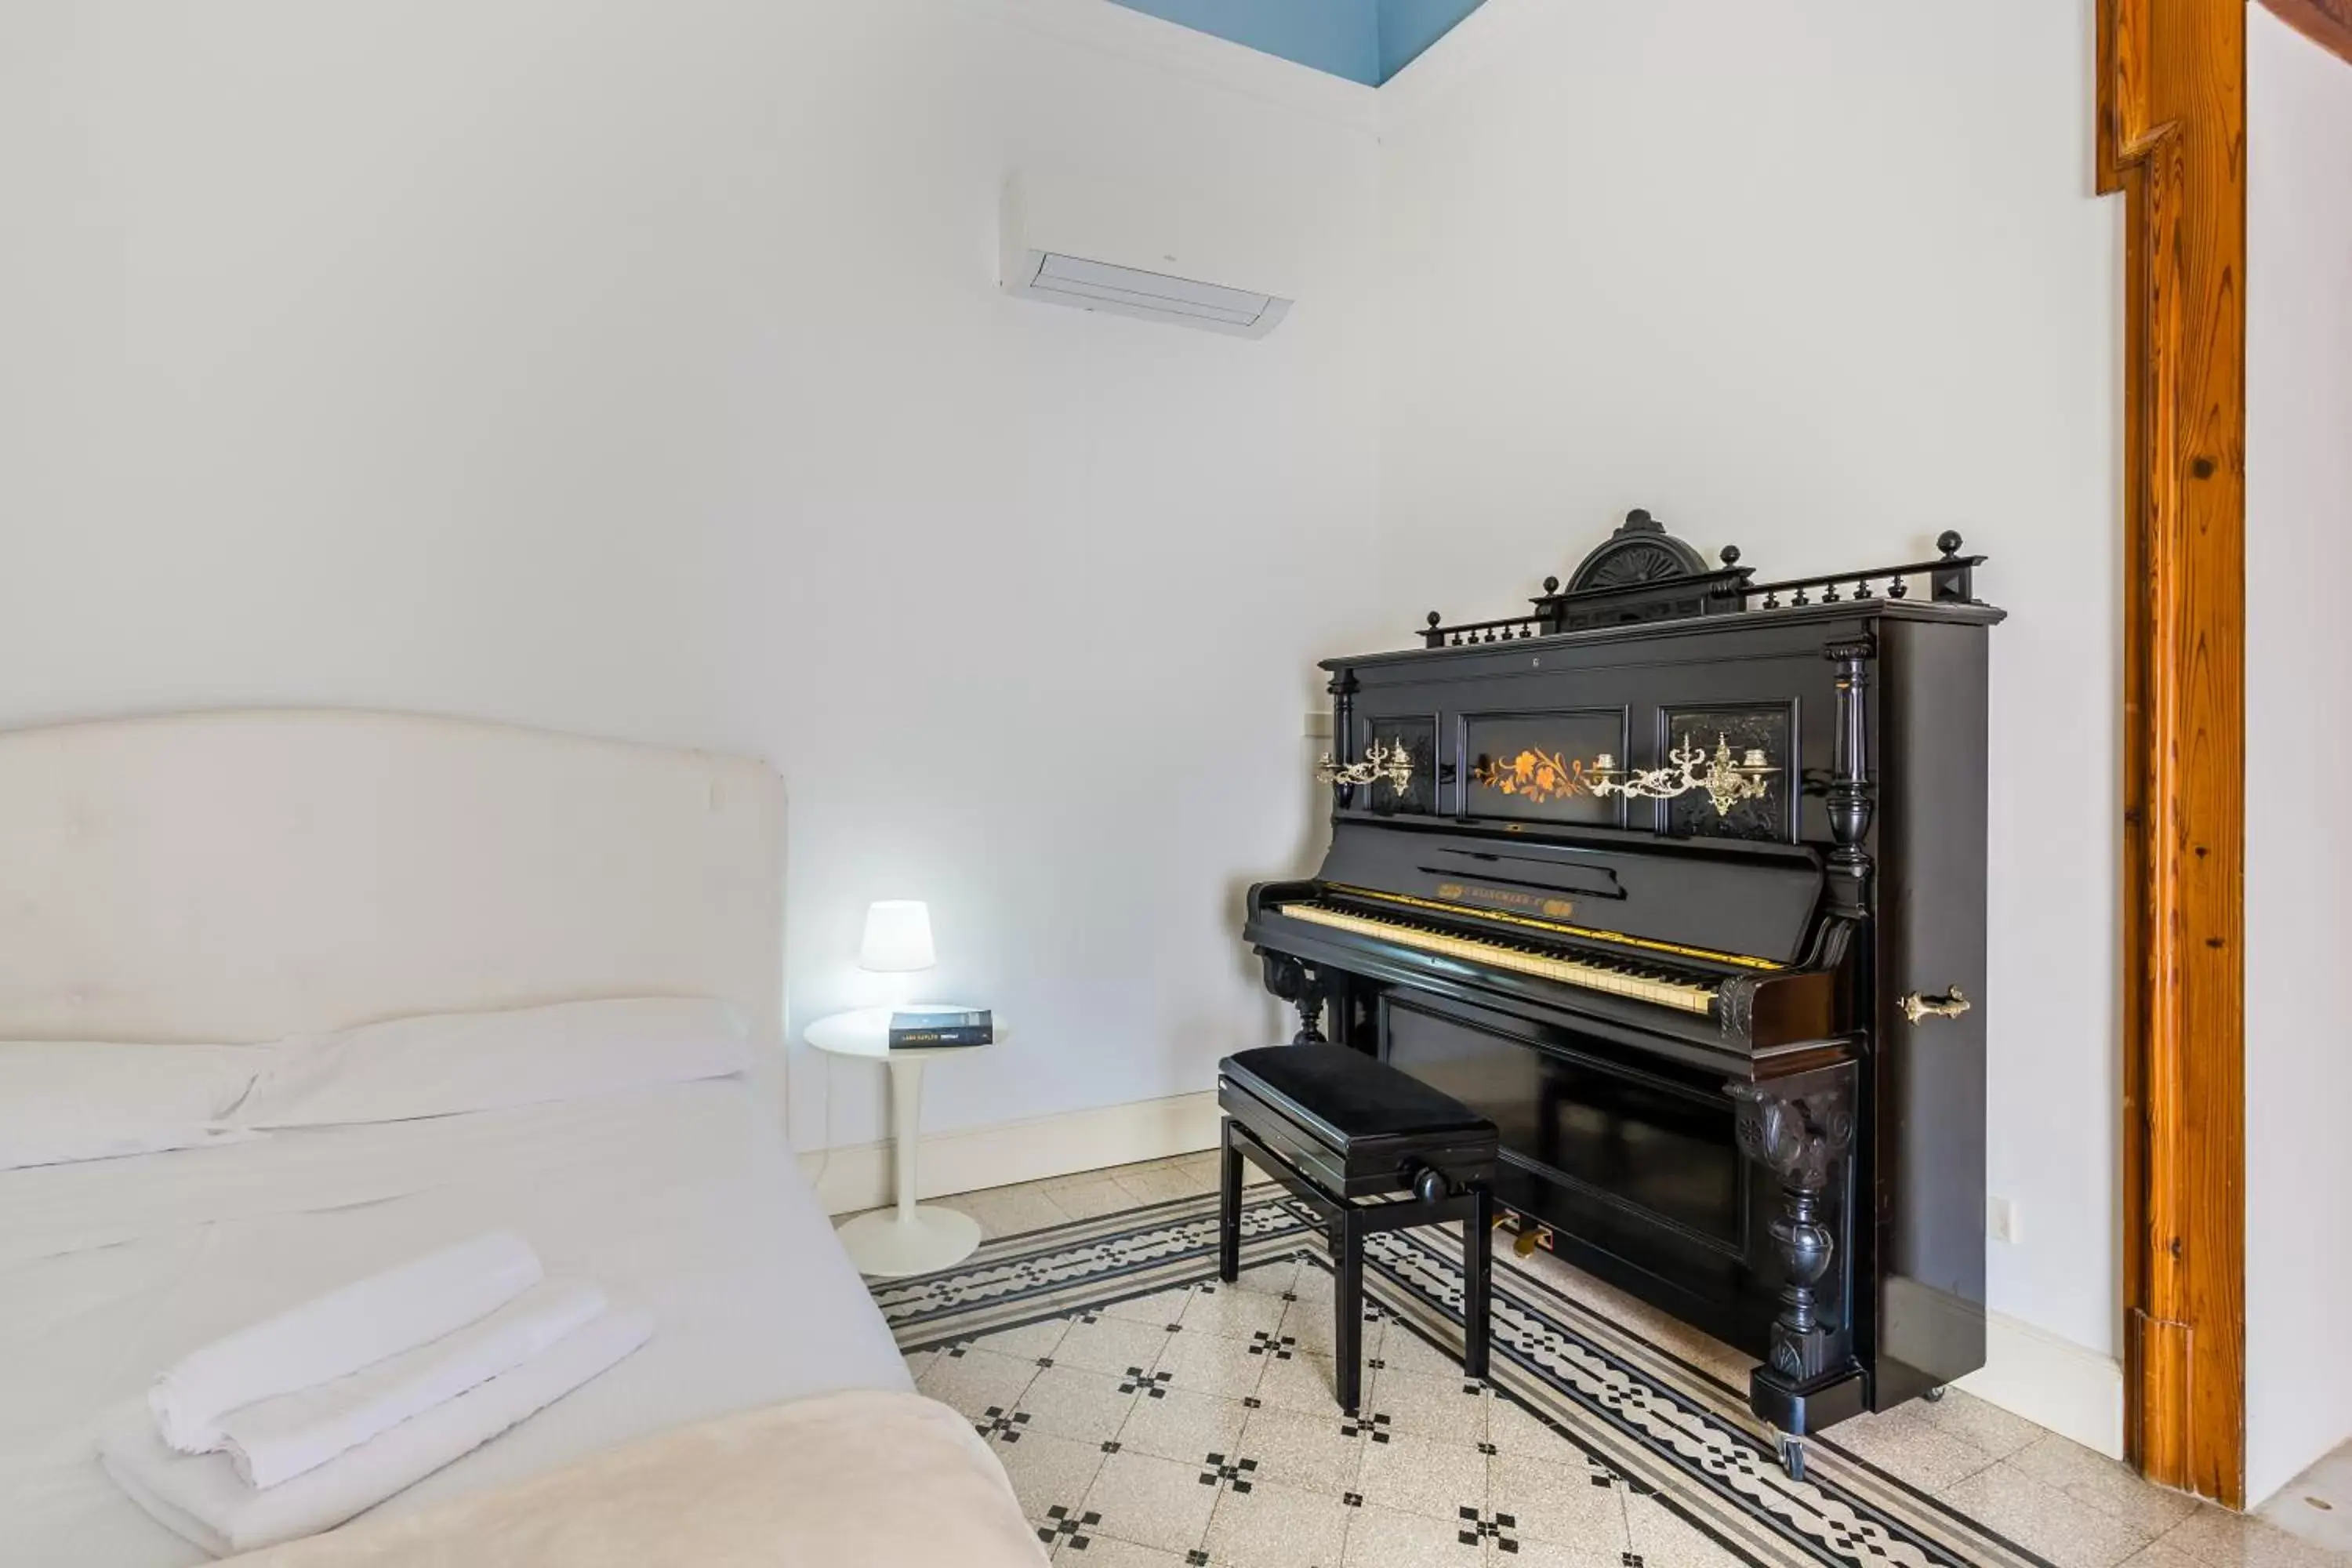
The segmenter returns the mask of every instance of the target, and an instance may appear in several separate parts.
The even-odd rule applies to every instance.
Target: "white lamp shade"
[[[902,972],[928,969],[935,964],[936,957],[928,906],[924,901],[898,900],[873,901],[867,911],[859,953],[859,966],[866,971]]]

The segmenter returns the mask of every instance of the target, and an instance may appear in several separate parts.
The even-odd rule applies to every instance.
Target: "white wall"
[[[868,995],[848,965],[865,900],[910,892],[934,900],[944,962],[935,987],[997,1004],[1017,1026],[1004,1048],[934,1074],[930,1126],[968,1126],[1197,1089],[1218,1053],[1274,1026],[1233,934],[1240,887],[1304,855],[1315,829],[1297,738],[1318,654],[1397,642],[1423,609],[1496,614],[1638,504],[1776,575],[1913,553],[1948,526],[1993,556],[1983,590],[2014,614],[1994,635],[1991,1181],[2023,1225],[1991,1258],[1995,1309],[2109,1370],[2117,1345],[2115,950],[2120,204],[2091,195],[2089,0],[1928,8],[1821,0],[1803,16],[1727,6],[1698,29],[1641,0],[1492,0],[1380,96],[1091,0],[876,0],[818,8],[718,0],[660,7],[32,2],[0,13],[0,723],[188,705],[303,701],[446,710],[774,755],[793,788],[793,1012],[801,1019]],[[1303,300],[1277,334],[1254,343],[1003,299],[992,289],[992,204],[1006,168],[1038,159],[1213,185],[1300,251]],[[804,1145],[877,1136],[877,1081],[803,1059],[794,1111]],[[2325,591],[2281,531],[2321,523],[2263,474],[2257,436],[2252,579]],[[2256,1269],[2283,1266],[2259,1184],[2284,1181],[2255,1140]],[[2256,911],[2252,963],[2303,964]],[[2264,854],[2259,819],[2251,881],[2318,873]],[[2256,1060],[2255,1100],[2287,1092]]]
[[[897,894],[933,900],[943,961],[935,986],[1003,1008],[1017,1035],[991,1057],[933,1074],[928,1123],[943,1129],[1202,1089],[1220,1052],[1265,1039],[1276,1020],[1234,938],[1242,887],[1294,864],[1310,830],[1297,756],[1314,656],[1366,637],[1374,426],[1370,262],[1377,182],[1370,93],[1092,0],[872,0],[822,7],[732,0],[638,5],[25,1],[0,15],[0,722],[178,707],[305,702],[454,711],[772,756],[793,792],[791,975],[797,1019],[866,998],[851,963],[865,900]],[[1005,171],[1030,159],[1214,186],[1297,251],[1306,287],[1280,332],[1256,343],[1006,299],[994,289],[995,200]],[[802,1060],[793,1110],[803,1143],[877,1137],[879,1074]]]
[[[2096,1386],[2096,1426],[2036,1410],[2105,1447],[2119,1440],[2116,957],[2121,205],[2091,194],[2093,20],[2086,0],[2009,0],[1933,7],[1862,0],[1711,8],[1705,27],[1646,0],[1492,0],[1383,90],[1383,254],[1388,268],[1381,444],[1385,602],[1394,614],[1501,615],[1640,504],[1706,549],[1735,542],[1768,577],[1916,557],[1948,526],[1990,556],[1979,590],[2012,615],[1992,636],[1990,1184],[2019,1205],[2022,1239],[1992,1246],[1990,1289],[1995,1310],[2038,1327]]]
[[[2344,614],[2340,562],[2352,510],[2352,70],[2256,5],[2249,7],[2248,525],[2248,798],[2246,894],[2248,1498],[2260,1500],[2352,1431],[2352,1356],[2343,1350],[2343,1303],[2352,1297],[2352,1142],[2344,1135],[2352,1103],[2352,1029],[2328,994],[2352,940],[2343,889],[2352,883],[2352,821],[2345,816],[2340,781],[2352,774],[2352,717],[2342,687],[2352,668],[2352,618]]]

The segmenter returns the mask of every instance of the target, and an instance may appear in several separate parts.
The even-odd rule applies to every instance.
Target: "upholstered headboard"
[[[783,799],[780,778],[761,762],[440,718],[317,710],[181,714],[0,732],[0,1038],[257,1041],[402,1015],[621,994],[707,994],[739,1002],[764,1037],[775,1037],[782,1011]]]

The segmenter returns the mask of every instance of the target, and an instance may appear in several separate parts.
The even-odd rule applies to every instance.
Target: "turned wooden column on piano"
[[[1334,742],[1317,775],[1332,787],[1331,845],[1315,878],[1254,887],[1244,936],[1262,957],[1267,988],[1298,1010],[1298,1040],[1329,1039],[1389,1061],[1471,1106],[1503,1130],[1496,1200],[1566,1259],[1758,1356],[1749,1404],[1783,1435],[1782,1461],[1801,1469],[1803,1436],[1849,1415],[1934,1392],[1983,1361],[1983,984],[1987,633],[2002,614],[1974,598],[1975,557],[1947,532],[1936,558],[1832,576],[1760,584],[1729,547],[1715,564],[1639,511],[1518,616],[1449,625],[1433,614],[1416,648],[1328,660]]]
[[[1779,1179],[1781,1208],[1768,1231],[1784,1273],[1780,1310],[1771,1326],[1769,1353],[1750,1379],[1750,1407],[1777,1431],[1801,1436],[1869,1408],[1863,1370],[1853,1355],[1851,1260],[1843,1215],[1850,1212],[1855,1136],[1855,1064],[1848,1060],[1766,1081],[1732,1083],[1727,1091],[1738,1104],[1737,1136],[1741,1152]],[[1783,1447],[1793,1473],[1801,1469],[1801,1449]]]
[[[1750,1407],[1779,1432],[1802,1435],[1868,1408],[1863,1370],[1853,1355],[1850,1226],[1837,1222],[1851,1214],[1855,1142],[1855,1063],[1836,1060],[1781,1076],[1730,1082],[1726,1089],[1738,1106],[1736,1131],[1741,1152],[1771,1172],[1780,1183],[1781,1210],[1767,1228],[1785,1275],[1767,1357],[1751,1377]],[[1874,810],[1869,738],[1871,641],[1854,639],[1832,643],[1823,651],[1835,668],[1834,760],[1826,795],[1828,821],[1835,843],[1827,856],[1826,901],[1833,918],[1865,932],[1872,909],[1872,859],[1867,845]],[[1790,1446],[1782,1452],[1793,1473],[1801,1472],[1801,1448]],[[1850,943],[1866,956],[1870,944],[1864,936]]]

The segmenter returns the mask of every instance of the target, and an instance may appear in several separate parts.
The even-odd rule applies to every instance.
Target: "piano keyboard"
[[[1657,973],[1557,956],[1533,947],[1465,936],[1431,925],[1355,913],[1312,903],[1279,905],[1277,912],[1289,918],[1372,936],[1426,952],[1704,1016],[1710,1012],[1716,988],[1675,980]]]

